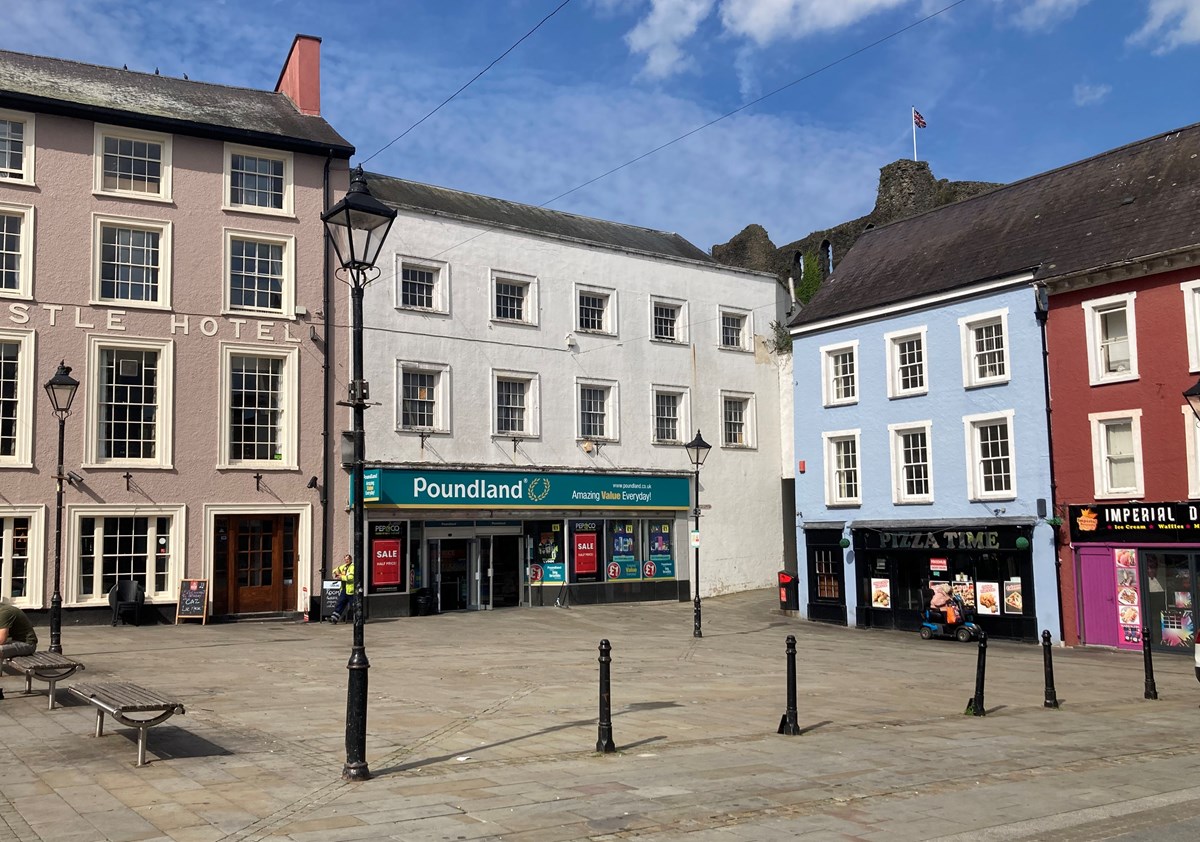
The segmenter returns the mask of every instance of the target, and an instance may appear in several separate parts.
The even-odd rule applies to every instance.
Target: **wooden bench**
[[[96,707],[97,713],[95,737],[103,736],[103,715],[108,712],[119,724],[138,729],[138,766],[145,765],[147,734],[148,729],[165,721],[175,714],[185,714],[183,703],[133,683],[75,684],[68,689],[71,694]],[[147,714],[147,718],[134,718],[128,714]]]
[[[17,673],[23,673],[26,681],[25,694],[32,694],[32,681],[34,677],[49,684],[49,710],[56,708],[55,683],[71,676],[77,671],[85,669],[83,664],[60,654],[45,652],[39,652],[31,655],[13,657],[4,661],[4,666]]]

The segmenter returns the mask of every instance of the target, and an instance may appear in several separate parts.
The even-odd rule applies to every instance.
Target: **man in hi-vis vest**
[[[335,568],[333,573],[334,577],[342,582],[342,592],[337,603],[334,613],[330,616],[330,622],[334,624],[338,623],[347,606],[351,601],[355,588],[355,581],[353,560],[351,555],[347,553],[342,564]]]

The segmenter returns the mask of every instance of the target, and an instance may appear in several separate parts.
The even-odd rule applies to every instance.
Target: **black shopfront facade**
[[[851,523],[852,566],[856,599],[856,626],[917,631],[931,595],[930,585],[949,584],[975,612],[975,620],[991,638],[1037,641],[1039,637],[1035,607],[1032,537],[1034,520],[1010,519],[956,522],[935,521],[860,521]]]

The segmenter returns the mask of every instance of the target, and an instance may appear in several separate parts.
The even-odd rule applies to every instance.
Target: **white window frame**
[[[997,385],[1009,382],[1011,378],[1012,360],[1010,337],[1008,325],[1008,307],[964,317],[958,320],[960,331],[960,344],[962,355],[963,386],[967,389]],[[1004,375],[985,377],[978,376],[975,351],[976,331],[982,327],[999,322],[1003,342],[1002,347]]]
[[[1189,372],[1194,373],[1200,372],[1200,279],[1180,283],[1180,288],[1183,294],[1186,332],[1188,348]]]
[[[1014,423],[1015,411],[1010,409],[1004,411],[963,416],[968,498],[973,501],[1011,500],[1017,498],[1017,450],[1015,442],[1015,427]],[[1011,487],[1009,490],[988,492],[983,490],[982,466],[977,432],[980,427],[1002,420],[1006,422],[1008,434],[1008,456]]]
[[[35,186],[35,128],[36,116],[31,113],[4,109],[0,109],[0,120],[23,123],[24,127],[22,145],[24,162],[21,178],[0,178],[0,185],[7,186]]]
[[[620,415],[619,408],[619,381],[590,378],[575,378],[575,428],[576,440],[580,442],[587,440],[607,442],[618,442],[620,433],[619,424]],[[581,390],[586,387],[607,390],[605,405],[605,435],[600,437],[594,436],[585,436],[583,432]]]
[[[173,169],[172,164],[172,143],[173,139],[171,135],[144,131],[121,126],[96,123],[94,130],[94,180],[93,191],[96,196],[117,196],[130,199],[155,202],[170,202],[172,198]],[[160,144],[162,152],[160,182],[160,191],[154,194],[132,191],[105,189],[103,183],[104,139],[108,137],[136,140]]]
[[[493,269],[490,273],[489,293],[490,292],[489,310],[491,321],[499,324],[537,327],[539,323],[538,276]],[[523,307],[523,319],[500,318],[497,314],[497,286],[502,283],[524,286],[526,291]]]
[[[220,361],[218,415],[218,442],[217,469],[232,469],[286,471],[298,470],[300,426],[299,421],[299,408],[300,360],[298,347],[285,347],[262,344],[223,343],[219,346]],[[232,380],[231,371],[233,356],[261,357],[284,360],[281,383],[285,392],[282,407],[284,422],[282,433],[284,440],[281,459],[231,459],[230,454],[232,439],[230,432],[231,397]]]
[[[223,232],[223,256],[221,282],[222,294],[222,314],[237,317],[243,316],[267,321],[274,320],[295,320],[296,276],[295,266],[296,258],[295,238],[291,236],[239,229],[225,228]],[[283,246],[283,275],[282,306],[280,310],[240,307],[235,309],[232,305],[231,285],[232,267],[232,244],[234,239],[247,240]]]
[[[891,332],[884,334],[887,372],[887,394],[890,399],[904,398],[928,394],[929,390],[930,371],[929,362],[929,349],[927,335],[927,326],[923,325],[917,327]],[[900,343],[914,338],[920,338],[922,358],[921,363],[922,386],[914,389],[905,389],[901,387],[899,352]]]
[[[18,287],[14,290],[0,288],[0,298],[28,300],[32,298],[33,266],[35,251],[34,243],[35,231],[35,208],[31,206],[5,203],[0,203],[0,213],[9,216],[21,216],[21,233],[19,245],[19,253],[20,267],[18,271]],[[0,188],[10,182],[0,179]]]
[[[276,150],[267,148],[225,143],[224,147],[223,176],[223,210],[271,216],[294,217],[294,179],[293,156],[291,152]],[[276,160],[283,162],[283,184],[282,207],[278,209],[253,205],[235,204],[232,200],[232,157],[236,154]]]
[[[618,323],[617,310],[617,290],[609,288],[576,283],[573,298],[575,310],[573,321],[573,330],[582,333],[598,335],[616,336]],[[602,327],[598,329],[583,328],[580,324],[579,313],[580,299],[584,294],[602,297],[606,299]]]
[[[753,334],[753,311],[735,307],[721,306],[718,309],[718,348],[725,351],[748,352],[753,350],[752,338]],[[726,315],[742,318],[741,342],[736,345],[728,345],[724,343],[724,331],[723,320]]]
[[[449,364],[424,361],[402,360],[397,359],[395,367],[394,381],[394,428],[397,432],[409,434],[448,434],[451,430],[451,370]],[[432,374],[436,376],[434,407],[434,418],[432,427],[403,427],[403,377],[406,372]]]
[[[756,395],[751,392],[747,392],[731,390],[720,390],[719,397],[719,405],[721,416],[721,445],[722,449],[743,450],[753,450],[757,448],[756,421]],[[731,443],[726,441],[725,434],[725,422],[724,413],[726,400],[736,400],[745,402],[745,441],[741,443]]]
[[[80,594],[81,563],[79,543],[81,535],[82,519],[90,517],[98,519],[123,517],[172,518],[172,523],[169,554],[171,559],[166,591],[145,592],[146,603],[169,603],[177,599],[179,583],[185,564],[187,520],[185,505],[115,505],[89,504],[69,505],[67,534],[71,539],[63,545],[69,548],[64,560],[63,603],[70,606],[108,606],[107,593],[96,596]]]
[[[32,468],[32,449],[34,414],[36,395],[34,385],[35,373],[36,331],[29,331],[0,328],[0,342],[19,344],[17,411],[17,430],[16,453],[11,457],[0,457],[0,469],[16,468],[27,469]]]
[[[110,308],[168,310],[172,308],[172,254],[173,224],[167,221],[97,214],[92,214],[92,279],[90,305]],[[158,281],[159,293],[157,301],[142,301],[130,299],[103,298],[101,293],[102,231],[105,226],[130,228],[146,231],[157,231],[160,237],[159,246],[159,276]]]
[[[535,439],[540,437],[540,373],[502,369],[493,369],[491,379],[492,435],[499,438],[512,439]],[[499,429],[499,408],[498,404],[499,384],[500,380],[522,381],[526,384],[525,403],[525,411],[526,429],[521,432],[503,431]]]
[[[0,583],[0,594],[10,604],[24,608],[39,608],[44,606],[44,583],[47,566],[47,557],[44,546],[46,507],[42,506],[17,505],[19,506],[0,506],[0,520],[7,518],[26,518],[30,520],[28,543],[28,591],[26,597],[16,598],[8,596],[9,588]],[[11,547],[5,546],[8,540],[2,528],[0,528],[0,558],[9,558],[11,554]],[[2,575],[11,577],[11,570],[9,564],[4,564]]]
[[[449,302],[450,266],[448,262],[401,254],[396,254],[395,258],[394,309],[405,312],[445,314],[449,314]],[[412,268],[432,272],[435,276],[432,300],[432,307],[427,308],[403,304],[403,271],[406,266]]]
[[[111,334],[89,334],[87,338],[87,377],[82,384],[85,394],[85,442],[83,468],[108,468],[173,469],[173,433],[175,425],[174,381],[174,341],[115,336]],[[101,446],[99,429],[101,388],[100,384],[102,351],[107,349],[140,350],[153,350],[159,353],[157,381],[158,407],[156,418],[156,459],[101,459]]]
[[[688,387],[662,384],[652,384],[650,391],[650,404],[648,416],[650,420],[651,434],[651,444],[659,446],[679,446],[683,444],[683,439],[690,428],[690,392]],[[677,438],[673,440],[657,439],[657,398],[658,394],[669,394],[678,397]]]
[[[858,339],[852,341],[823,346],[819,348],[821,367],[822,399],[823,405],[827,407],[858,404],[861,387],[861,371]],[[854,393],[852,397],[846,398],[837,398],[833,381],[834,375],[833,356],[849,351],[852,354],[854,366]]]
[[[1088,418],[1091,432],[1093,468],[1094,493],[1095,499],[1133,499],[1145,497],[1144,468],[1141,428],[1142,409],[1135,409],[1089,413]],[[1114,488],[1110,486],[1107,465],[1106,441],[1104,436],[1105,428],[1109,422],[1130,422],[1134,464],[1135,486],[1128,488]]]
[[[681,299],[677,299],[660,296],[651,296],[648,314],[649,318],[648,336],[652,342],[676,345],[689,343],[688,301]],[[670,339],[657,337],[655,333],[655,320],[654,309],[656,305],[670,306],[677,310],[676,325],[676,338]]]
[[[861,437],[860,429],[822,431],[824,467],[825,502],[826,508],[857,507],[862,505],[863,479]],[[847,440],[853,440],[855,447],[857,497],[839,498],[836,473],[837,455],[837,442]]]
[[[934,502],[933,439],[931,420],[913,421],[888,425],[891,462],[892,496],[893,503],[897,505],[930,504]],[[904,435],[923,431],[925,436],[927,460],[925,464],[928,477],[928,493],[909,495],[906,490],[906,484],[903,439]]]
[[[1200,498],[1200,424],[1189,404],[1185,403],[1181,408],[1185,426],[1185,445],[1188,473],[1188,495],[1190,499]]]
[[[1089,364],[1090,384],[1097,385],[1135,380],[1139,378],[1135,308],[1136,291],[1129,292],[1081,302],[1085,318],[1085,331]],[[1100,316],[1102,312],[1117,308],[1118,305],[1123,305],[1126,313],[1129,353],[1129,370],[1125,372],[1104,372],[1099,345],[1101,337]]]

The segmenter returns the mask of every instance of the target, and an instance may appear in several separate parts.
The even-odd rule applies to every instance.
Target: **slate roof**
[[[809,303],[789,323],[798,327],[1033,269],[1035,279],[1046,280],[1122,264],[1200,244],[1200,123],[1149,138],[863,234]]]
[[[283,93],[226,86],[0,50],[0,106],[29,111],[58,114],[169,132],[221,138],[319,154],[332,149],[336,157],[349,158],[354,148],[321,117],[302,115]]]
[[[707,253],[677,234],[649,229],[567,213],[410,181],[368,172],[367,177],[372,194],[380,200],[397,207],[437,213],[493,225],[674,258],[680,258],[718,265]]]

